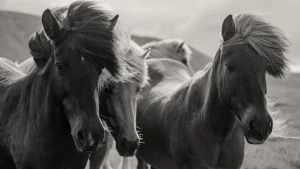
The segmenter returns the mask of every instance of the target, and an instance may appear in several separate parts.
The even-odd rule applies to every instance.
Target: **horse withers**
[[[104,137],[104,129],[99,117],[98,104],[98,88],[99,76],[104,68],[108,70],[112,76],[119,77],[122,71],[120,64],[121,59],[116,56],[116,51],[115,32],[110,28],[112,15],[107,11],[99,9],[92,2],[73,2],[67,10],[67,15],[62,20],[58,21],[49,9],[45,10],[42,16],[42,22],[45,33],[52,43],[51,55],[34,55],[35,68],[27,75],[8,66],[0,60],[0,91],[1,95],[0,100],[1,104],[0,111],[0,168],[21,168],[25,169],[54,168],[84,168],[88,158],[88,153],[81,152],[94,152],[102,142]]]
[[[150,86],[143,89],[142,98],[138,103],[137,116],[137,126],[140,127],[144,142],[137,151],[137,156],[147,162],[154,168],[221,168],[236,169],[240,168],[243,161],[245,138],[249,144],[263,144],[272,132],[273,126],[273,121],[267,108],[267,101],[265,95],[267,91],[265,77],[267,73],[275,77],[282,77],[288,61],[284,55],[288,47],[286,38],[279,29],[266,22],[256,15],[248,14],[240,14],[234,20],[230,14],[224,21],[222,27],[223,42],[218,50],[213,62],[203,70],[190,77],[185,67],[180,68],[180,64],[171,60],[152,59],[148,61],[150,80]]]

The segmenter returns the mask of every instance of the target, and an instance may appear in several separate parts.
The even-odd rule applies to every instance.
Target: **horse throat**
[[[196,127],[195,129],[196,131],[200,129],[204,130],[204,133],[213,133],[208,135],[208,136],[218,140],[222,142],[228,140],[231,136],[237,125],[237,121],[234,115],[223,102],[220,98],[216,78],[216,70],[215,66],[216,62],[214,62],[211,66],[201,78],[197,80],[197,83],[195,83],[190,87],[192,91],[199,91],[197,92],[192,92],[190,99],[192,104],[193,101],[195,105],[200,105],[197,110],[189,110],[197,114],[195,119]]]

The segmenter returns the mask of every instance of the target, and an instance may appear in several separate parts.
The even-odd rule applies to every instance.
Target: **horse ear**
[[[179,46],[177,50],[177,52],[178,54],[181,50],[185,42],[183,41]]]
[[[234,36],[235,32],[235,25],[233,20],[232,15],[228,15],[223,22],[222,29],[222,34],[223,40],[224,42],[230,39]]]
[[[61,37],[62,36],[61,27],[60,23],[58,22],[52,13],[49,9],[47,9],[43,12],[42,17],[42,24],[45,32],[49,39],[53,40],[55,44],[56,43],[57,43]]]
[[[114,18],[110,20],[111,24],[109,28],[110,29],[112,30],[112,28],[113,30],[116,25],[119,17],[118,13]]]
[[[151,48],[147,49],[147,51],[142,55],[142,59],[147,59],[149,57],[151,50]]]

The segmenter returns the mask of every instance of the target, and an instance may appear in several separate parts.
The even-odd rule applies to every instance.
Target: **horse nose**
[[[82,151],[88,152],[92,152],[96,150],[98,148],[98,144],[103,142],[104,134],[104,133],[102,134],[98,132],[94,133],[88,131],[78,130],[76,136],[79,143],[82,148]]]
[[[272,120],[268,122],[264,122],[257,120],[258,121],[254,121],[250,122],[250,130],[258,136],[262,138],[266,138],[265,137],[270,135],[272,131],[273,125]]]
[[[129,155],[134,155],[135,151],[138,149],[139,143],[140,140],[137,138],[133,140],[131,140],[125,137],[124,136],[121,140],[121,145],[122,149],[126,151]]]

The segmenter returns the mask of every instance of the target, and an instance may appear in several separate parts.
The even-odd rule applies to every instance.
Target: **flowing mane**
[[[116,46],[115,55],[119,60],[119,66],[122,70],[118,76],[113,76],[108,70],[104,69],[101,77],[101,81],[108,80],[107,83],[114,81],[115,82],[121,81],[122,82],[130,81],[132,80],[138,83],[146,84],[147,78],[141,78],[140,76],[145,72],[147,68],[142,64],[143,60],[137,57],[132,57],[131,54],[137,52],[141,53],[146,52],[134,42],[131,39],[130,34],[121,32],[121,31],[117,24],[114,29],[115,45]],[[34,57],[50,57],[52,48],[51,42],[48,39],[44,32],[43,28],[40,28],[38,31],[31,35],[29,42],[30,53]],[[52,9],[53,13],[58,20],[62,21],[63,16],[68,8],[64,7],[62,8],[56,8]],[[32,70],[26,67],[28,66],[32,68],[36,65],[29,65],[29,63],[26,65],[24,65],[25,71],[27,69]],[[94,43],[102,44],[105,48],[105,43],[95,41]],[[89,53],[86,54],[89,55]]]
[[[124,57],[124,63],[122,64],[124,67],[123,71],[123,76],[121,77],[117,80],[113,77],[112,77],[108,71],[104,70],[100,77],[101,81],[105,81],[106,82],[102,84],[105,85],[113,83],[117,83],[118,81],[123,82],[133,82],[137,84],[141,84],[141,88],[142,87],[148,84],[148,77],[149,79],[147,72],[148,67],[145,61],[140,56],[144,54],[145,50],[139,46],[133,41],[131,40],[129,36],[128,35],[128,40],[130,45],[129,49],[125,55],[121,55]]]
[[[235,22],[235,28],[236,32],[234,36],[227,42],[223,42],[223,47],[229,46],[237,44],[248,44],[259,54],[263,57],[269,62],[269,66],[267,71],[271,76],[276,77],[280,77],[284,76],[284,71],[287,67],[287,60],[284,54],[288,49],[288,41],[287,39],[280,29],[266,22],[265,20],[258,16],[253,14],[241,14],[236,16],[234,20]]]
[[[9,60],[5,58],[0,57],[0,87],[3,86],[11,85],[13,83],[25,76],[25,74],[18,68],[16,64]]]
[[[61,41],[68,37],[71,41],[71,45],[78,50],[79,50],[83,57],[84,57],[97,65],[107,65],[106,69],[117,79],[122,77],[124,67],[121,63],[123,62],[124,57],[118,57],[126,54],[127,50],[129,50],[129,45],[126,36],[126,34],[122,33],[118,27],[111,29],[111,19],[115,16],[112,12],[100,7],[96,6],[94,2],[84,2],[78,1],[71,4],[69,8],[65,7],[59,8],[53,8],[52,11],[57,20],[61,23],[61,29],[69,33],[65,36]],[[116,67],[110,67],[109,65],[116,65]]]

